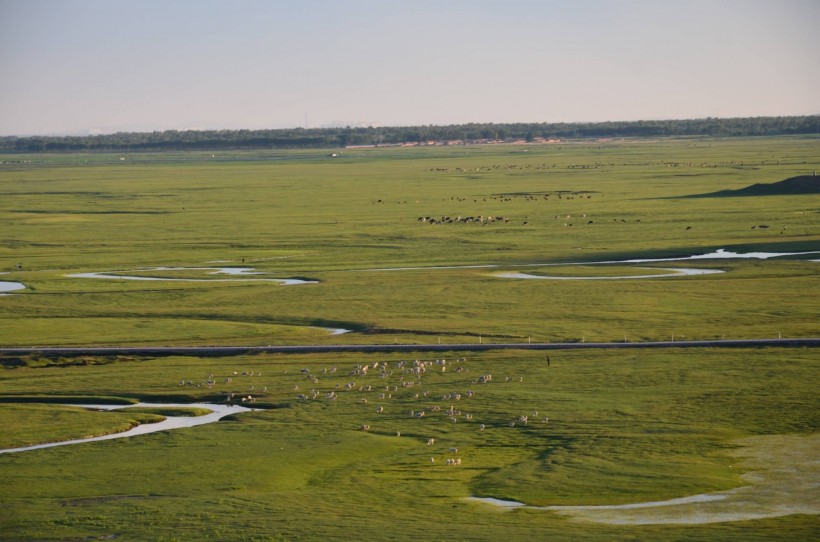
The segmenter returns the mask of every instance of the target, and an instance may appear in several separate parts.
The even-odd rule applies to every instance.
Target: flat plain
[[[6,357],[0,376],[2,439],[6,448],[113,432],[156,416],[156,412],[94,412],[61,404],[112,400],[195,403],[251,395],[257,409],[213,424],[138,437],[0,455],[2,477],[0,538],[42,540],[112,537],[159,540],[412,539],[801,539],[817,536],[816,485],[818,444],[817,353],[811,349],[673,349],[638,351],[485,352],[460,351],[460,343],[636,341],[678,339],[817,337],[820,318],[820,195],[702,196],[814,173],[820,163],[820,144],[813,138],[569,141],[550,145],[502,145],[336,150],[7,156],[0,173],[0,277],[26,286],[0,298],[0,346],[115,345],[419,344],[417,354],[260,355],[225,358],[76,358]],[[787,254],[779,257],[690,259],[717,252]],[[527,504],[512,510],[468,498],[489,497]],[[453,344],[453,353],[430,355],[423,345]],[[678,276],[683,267],[722,272]],[[527,273],[545,280],[504,278],[504,273]],[[275,279],[302,279],[307,283],[284,285]],[[97,272],[122,278],[82,277]]]

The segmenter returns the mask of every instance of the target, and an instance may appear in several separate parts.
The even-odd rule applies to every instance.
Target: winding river
[[[469,501],[489,504],[504,510],[524,509],[553,512],[580,521],[617,525],[698,524],[717,523],[779,517],[796,514],[815,515],[820,513],[820,463],[816,459],[820,450],[820,434],[758,435],[733,442],[738,446],[727,453],[740,461],[738,467],[746,472],[739,477],[748,485],[727,490],[693,495],[661,501],[642,502],[614,505],[566,505],[532,506],[520,502],[490,498],[469,497]]]
[[[274,282],[284,285],[316,284],[318,281],[288,278],[262,278],[255,276],[266,274],[262,272],[256,272],[254,268],[240,267],[153,267],[155,268],[137,269],[128,273],[137,273],[175,271],[207,271],[211,275],[227,275],[239,278],[183,278],[148,276],[139,274],[125,275],[113,274],[109,272],[99,272],[70,274],[65,276],[73,278],[114,279],[127,280],[154,281],[197,282],[229,282],[246,281]]]
[[[483,264],[442,266],[380,268],[362,269],[357,271],[399,271],[422,270],[458,269],[497,269],[503,267],[546,267],[648,263],[655,263],[698,260],[744,259],[766,259],[799,255],[820,254],[820,251],[780,253],[761,252],[739,253],[723,249],[719,249],[713,252],[683,257],[633,259],[584,262],[574,262],[552,263],[547,262],[520,264]],[[688,276],[724,273],[720,270],[685,268],[662,268],[667,273],[659,274],[629,275],[625,276],[556,276],[536,275],[521,273],[493,273],[492,276],[500,278],[527,279],[575,280],[615,280],[657,278],[663,278],[679,276]]]
[[[142,424],[122,432],[93,437],[62,441],[17,448],[0,449],[0,453],[14,453],[54,447],[121,438],[125,438],[157,432],[213,423],[228,415],[252,411],[252,409],[237,405],[222,405],[206,403],[180,404],[158,403],[138,403],[130,405],[69,405],[95,410],[111,410],[137,407],[148,408],[201,408],[210,410],[210,413],[200,416],[165,416],[165,420],[155,423]]]
[[[502,278],[529,279],[570,280],[613,280],[634,279],[661,278],[677,276],[685,276],[725,273],[721,270],[686,268],[635,268],[638,269],[649,269],[667,271],[667,273],[659,274],[632,275],[612,276],[559,276],[537,275],[522,273],[500,273],[493,275]]]
[[[272,282],[287,286],[319,283],[320,281],[290,278],[257,277],[266,274],[249,267],[155,267],[128,271],[129,275],[113,274],[117,272],[97,272],[70,274],[65,277],[75,278],[121,280],[152,281],[197,282],[248,282],[252,281],[263,282]],[[206,271],[211,275],[227,275],[234,278],[185,278],[144,275],[141,273],[162,272],[169,271]],[[0,296],[4,293],[26,288],[24,284],[17,282],[0,282]],[[328,328],[311,326],[329,332],[331,336],[349,333],[353,330],[341,328]]]

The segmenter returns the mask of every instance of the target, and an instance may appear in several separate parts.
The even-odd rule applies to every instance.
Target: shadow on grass
[[[745,197],[779,195],[799,195],[820,194],[820,178],[815,175],[803,175],[789,178],[778,182],[766,184],[760,183],[736,190],[726,190],[703,194],[686,196],[688,198],[715,197]]]

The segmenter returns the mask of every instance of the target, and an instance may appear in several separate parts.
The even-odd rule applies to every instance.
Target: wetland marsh
[[[123,409],[105,413],[61,406],[66,403],[236,404],[251,395],[253,409],[193,428],[1,455],[0,540],[39,540],[114,537],[133,539],[320,540],[500,539],[804,540],[817,537],[817,519],[816,500],[819,406],[815,383],[820,365],[815,348],[768,348],[461,352],[457,345],[478,342],[571,342],[820,337],[820,196],[809,194],[691,197],[794,177],[820,166],[816,138],[707,139],[579,141],[554,144],[352,149],[338,155],[295,151],[236,152],[215,162],[199,152],[171,162],[149,152],[121,162],[118,155],[25,155],[0,169],[0,277],[22,287],[0,297],[0,346],[389,344],[418,345],[417,353],[251,354],[225,358],[113,356],[44,357],[36,354],[0,357],[0,420],[3,448],[97,436],[158,420],[155,414]],[[526,503],[509,511],[470,501],[469,497]],[[570,280],[513,280],[498,277],[511,272]],[[424,345],[452,344],[452,352],[430,354]]]

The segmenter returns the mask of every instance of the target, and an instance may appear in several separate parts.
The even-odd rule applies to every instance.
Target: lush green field
[[[211,158],[211,154],[153,155],[33,155],[29,164],[5,164],[0,171],[0,268],[9,271],[2,280],[23,282],[29,288],[0,302],[0,345],[131,344],[276,344],[328,342],[463,342],[476,336],[542,340],[662,339],[674,334],[691,338],[805,336],[816,335],[817,307],[804,294],[820,291],[816,263],[805,261],[719,260],[694,264],[728,270],[727,274],[645,281],[526,281],[495,278],[494,271],[527,271],[523,265],[692,255],[717,250],[786,252],[820,250],[820,201],[817,195],[688,199],[684,196],[777,181],[817,169],[820,153],[817,139],[748,139],[577,143],[554,145],[349,150],[332,159],[328,153],[255,153]],[[194,270],[152,272],[165,278],[236,279],[232,282],[137,281],[67,277],[80,272],[129,272],[154,267],[247,266],[265,274],[248,278],[310,278],[321,283],[287,286]],[[421,224],[418,217],[504,217],[509,222]],[[500,267],[373,272],[369,268],[495,265]],[[334,336],[305,326],[341,327],[369,333]]]
[[[82,393],[175,402],[185,393],[191,401],[222,397],[228,391],[259,393],[258,406],[273,407],[214,424],[139,437],[0,456],[4,483],[2,532],[5,539],[68,539],[114,535],[144,539],[349,539],[351,530],[363,539],[542,539],[546,538],[623,539],[806,539],[817,527],[816,516],[801,515],[704,525],[612,525],[574,521],[552,512],[533,510],[507,512],[463,500],[469,496],[491,496],[535,505],[622,504],[670,499],[750,485],[738,476],[749,469],[732,453],[747,453],[737,439],[755,435],[806,435],[817,429],[820,412],[816,391],[817,357],[813,350],[671,350],[665,351],[566,351],[552,354],[548,366],[542,354],[505,351],[448,359],[446,372],[434,364],[418,379],[397,366],[400,356],[260,356],[218,359],[170,358],[124,361],[115,364],[6,370],[1,391],[10,399],[36,388],[41,394]],[[4,425],[21,438],[37,429],[47,436],[55,431],[46,414],[24,418],[20,407],[3,407]],[[817,443],[788,468],[816,480]],[[124,413],[94,413],[88,427],[115,426]],[[179,380],[199,381],[211,373],[218,383],[213,389],[180,387]],[[355,377],[349,373],[364,363],[386,363],[384,379],[377,368]],[[447,458],[462,458],[461,466],[446,465]],[[64,416],[63,408],[53,407],[52,416]],[[223,377],[236,373],[231,383],[223,384]],[[490,383],[476,380],[492,373]],[[308,369],[316,383],[299,370]],[[348,392],[343,384],[357,382]]]
[[[431,364],[420,378],[396,362],[432,359],[430,355],[262,355],[231,358],[1,359],[0,418],[3,448],[113,432],[164,412],[90,412],[51,403],[92,403],[102,397],[160,402],[224,401],[228,393],[253,395],[260,410],[189,429],[0,456],[0,540],[66,540],[109,537],[154,540],[405,540],[410,539],[805,540],[817,537],[817,496],[818,356],[813,349],[575,350],[547,352],[458,352],[458,343],[483,342],[809,337],[820,336],[820,254],[767,259],[725,259],[598,265],[593,262],[690,256],[724,249],[739,252],[820,252],[820,196],[687,197],[809,174],[820,165],[818,139],[772,139],[576,142],[548,145],[367,149],[300,152],[30,155],[0,166],[0,273],[0,280],[22,282],[28,288],[0,298],[0,345],[453,343],[445,368]],[[642,520],[617,510],[505,510],[465,499],[471,496],[516,500],[532,506],[620,505],[688,497],[750,487],[693,510],[674,505],[637,511]],[[719,274],[619,280],[535,280],[500,278],[504,272],[601,278],[660,274],[683,267],[725,271]],[[250,267],[260,275],[213,274],[202,267]],[[68,275],[93,272],[164,280],[81,278]],[[724,506],[735,520],[700,524]],[[297,278],[319,282],[286,286],[262,279]],[[357,366],[377,363],[366,375],[351,375]],[[334,336],[323,328],[348,328],[355,332]]]

